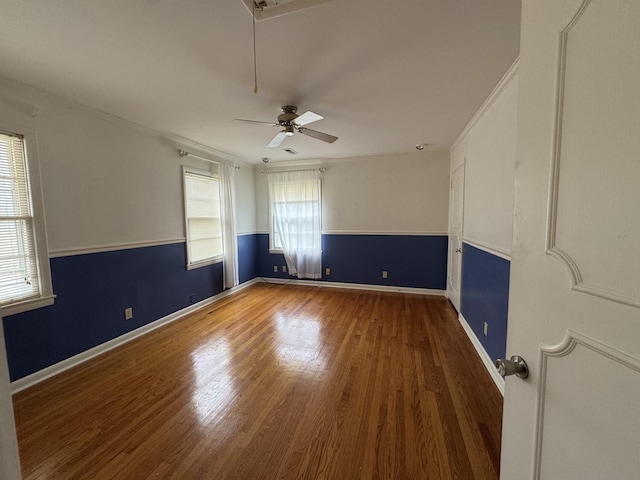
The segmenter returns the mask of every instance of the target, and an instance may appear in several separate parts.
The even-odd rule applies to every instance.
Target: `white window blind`
[[[220,189],[219,180],[215,177],[186,170],[184,174],[185,190],[185,211],[187,235],[188,264],[199,263],[214,259],[223,255],[222,227],[220,201]]]
[[[35,245],[35,230],[32,200],[30,193],[26,154],[22,137],[0,133],[0,306],[3,306],[41,296],[41,290],[38,272],[38,264]]]

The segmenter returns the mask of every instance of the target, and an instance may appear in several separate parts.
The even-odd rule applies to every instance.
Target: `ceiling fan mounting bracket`
[[[254,17],[255,21],[260,21],[281,16],[287,15],[321,5],[334,0],[241,0],[247,9]]]

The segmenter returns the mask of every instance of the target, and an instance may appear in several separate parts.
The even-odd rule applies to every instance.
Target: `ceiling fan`
[[[307,128],[305,125],[324,119],[325,118],[309,110],[301,115],[297,115],[297,106],[286,105],[282,107],[282,113],[276,118],[278,123],[239,119],[234,119],[234,121],[252,124],[260,124],[283,128],[269,143],[267,147],[272,148],[276,148],[280,146],[286,137],[293,136],[296,130],[300,133],[323,141],[328,143],[332,143],[336,141],[338,137]]]

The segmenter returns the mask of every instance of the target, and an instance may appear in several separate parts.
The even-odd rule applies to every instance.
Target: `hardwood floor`
[[[502,398],[457,321],[456,314],[445,298],[438,297],[284,285],[256,284],[208,307],[14,396],[14,405],[24,479],[340,479],[498,479]]]

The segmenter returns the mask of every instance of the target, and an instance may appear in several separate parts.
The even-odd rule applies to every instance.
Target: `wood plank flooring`
[[[454,309],[441,297],[285,285],[255,284],[209,307],[13,396],[24,479],[242,479],[498,479],[502,398],[458,323]]]

